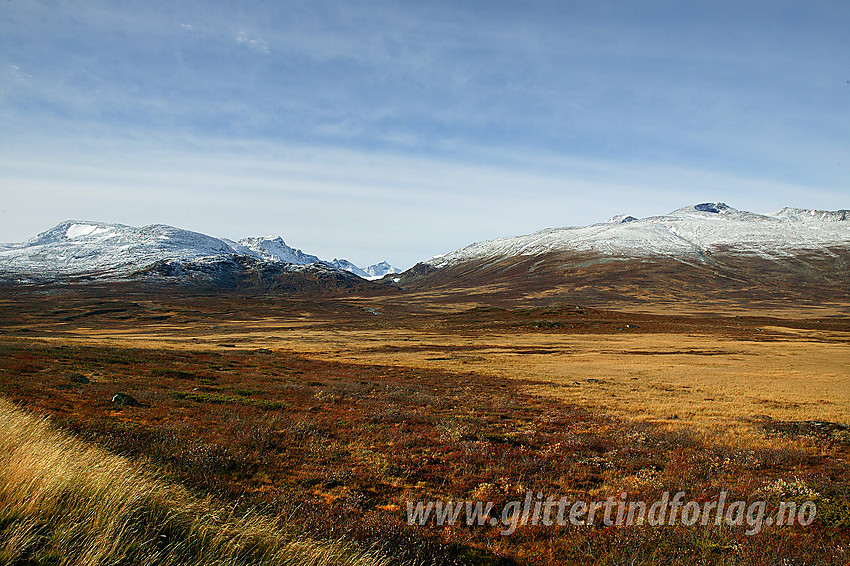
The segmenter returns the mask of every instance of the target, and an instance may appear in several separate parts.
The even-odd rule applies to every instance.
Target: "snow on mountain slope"
[[[322,262],[317,256],[303,253],[300,249],[295,249],[288,246],[280,236],[266,236],[261,238],[245,238],[237,242],[242,246],[250,250],[263,260],[303,265]]]
[[[167,267],[168,272],[178,273],[179,269],[175,266],[192,264],[196,268],[231,261],[235,258],[247,259],[277,268],[284,266],[321,266],[350,272],[364,279],[375,279],[375,276],[346,260],[325,261],[287,245],[281,237],[271,236],[244,239],[235,242],[165,225],[153,225],[140,228],[119,224],[69,220],[23,243],[11,244],[0,244],[0,274],[19,279],[47,279],[75,276],[125,276],[147,270],[156,263]]]
[[[344,259],[335,259],[329,262],[323,262],[332,267],[350,272],[362,278],[367,279],[369,278],[369,274],[365,271],[349,261]]]
[[[400,270],[394,267],[384,260],[383,262],[371,265],[365,268],[366,277],[370,279],[379,279],[388,274],[396,274],[401,272]]]
[[[826,211],[785,208],[776,212],[762,215],[735,209],[723,203],[704,203],[675,210],[669,214],[641,219],[620,215],[607,222],[588,226],[546,229],[529,235],[497,239],[475,243],[450,253],[432,258],[424,263],[439,268],[474,259],[496,259],[513,256],[529,256],[557,252],[591,252],[618,257],[681,256],[699,257],[721,248],[727,252],[774,258],[792,254],[796,251],[828,248],[832,246],[850,247],[850,210]]]
[[[88,274],[127,275],[159,261],[202,261],[206,259],[252,254],[249,250],[235,243],[194,232],[163,225],[153,225],[139,228],[118,224],[69,220],[25,242],[18,244],[6,244],[0,248],[0,266],[4,272],[30,276],[62,276]]]
[[[373,280],[379,279],[388,273],[398,273],[401,271],[392,266],[386,261],[371,265],[365,268],[361,268],[345,259],[334,259],[332,262],[323,262],[333,267],[351,272],[364,279]]]
[[[251,250],[267,261],[273,261],[301,265],[319,263],[338,269],[347,271],[365,279],[377,279],[389,272],[395,273],[399,271],[385,262],[369,266],[364,270],[348,260],[335,258],[330,261],[322,260],[316,256],[304,253],[299,249],[290,248],[279,236],[268,236],[261,238],[247,238],[239,240],[239,244]]]

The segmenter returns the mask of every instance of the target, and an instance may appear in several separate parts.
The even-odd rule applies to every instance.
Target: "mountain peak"
[[[400,270],[394,267],[385,261],[383,261],[376,264],[371,265],[365,268],[369,279],[379,279],[388,274],[396,274],[401,272]]]
[[[725,203],[721,202],[712,203],[702,203],[694,205],[694,209],[701,212],[706,212],[710,213],[719,214],[733,212],[737,212],[737,210],[729,206]]]
[[[617,215],[613,217],[607,222],[610,224],[619,224],[637,221],[640,219],[630,215]]]
[[[267,261],[287,263],[301,265],[319,263],[322,261],[316,256],[311,254],[307,254],[298,249],[293,248],[287,245],[281,236],[268,235],[263,237],[257,237],[245,238],[238,241],[238,244]]]

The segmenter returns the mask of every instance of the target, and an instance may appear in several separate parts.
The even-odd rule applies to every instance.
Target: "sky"
[[[602,222],[617,214],[648,217],[696,203],[721,201],[740,209],[766,213],[787,206],[824,209],[850,208],[850,3],[846,0],[767,1],[609,0],[221,1],[4,0],[0,5],[0,242],[23,241],[69,218],[135,225],[167,224],[231,239],[271,234],[323,259],[346,258],[361,266],[385,260],[401,268],[476,241],[528,233],[545,228]]]

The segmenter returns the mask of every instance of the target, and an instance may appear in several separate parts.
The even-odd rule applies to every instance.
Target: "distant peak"
[[[369,275],[371,279],[377,279],[389,274],[396,274],[402,271],[394,267],[386,261],[381,261],[380,263],[374,264],[365,268],[365,270]]]
[[[613,224],[619,224],[631,222],[638,221],[638,218],[628,215],[616,215],[609,220],[608,223]]]

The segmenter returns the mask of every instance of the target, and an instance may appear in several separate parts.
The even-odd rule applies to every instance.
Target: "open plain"
[[[846,564],[850,558],[850,429],[850,328],[846,304],[755,307],[745,305],[599,304],[497,300],[487,296],[400,292],[303,298],[266,294],[157,292],[123,286],[12,289],[0,301],[0,393],[79,437],[148,466],[190,490],[296,520],[312,537],[351,540],[402,564],[670,564]],[[409,526],[406,520],[406,502],[425,500],[511,501],[531,492],[589,500],[621,495],[648,501],[682,490],[701,502],[726,491],[743,499],[789,500],[814,497],[820,509],[812,526],[776,526],[749,537],[742,528],[708,525],[656,527],[526,526],[507,537],[491,526]],[[111,401],[116,392],[133,396],[138,406],[119,406]]]

